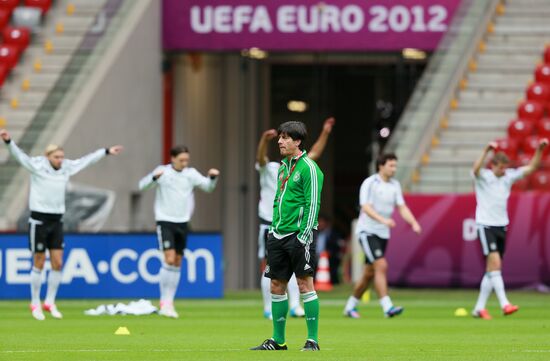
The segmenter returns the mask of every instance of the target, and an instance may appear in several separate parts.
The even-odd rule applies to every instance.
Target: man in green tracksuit
[[[319,351],[318,334],[319,301],[314,288],[313,278],[316,265],[316,254],[315,249],[317,230],[317,221],[324,176],[316,163],[309,158],[303,148],[307,133],[305,125],[301,122],[291,121],[282,124],[278,130],[278,145],[283,158],[278,174],[278,187],[274,203],[273,218],[267,242],[267,264],[264,275],[271,279],[273,330],[273,336],[252,350],[286,350],[285,335],[286,319],[289,307],[286,291],[287,284],[293,273],[296,275],[300,292],[304,305],[308,336],[302,351]]]

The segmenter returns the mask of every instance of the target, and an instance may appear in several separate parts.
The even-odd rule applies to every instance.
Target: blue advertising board
[[[152,234],[65,234],[65,248],[62,281],[58,294],[58,298],[159,298],[159,272],[163,255],[159,250],[156,235]],[[223,298],[222,239],[221,234],[190,234],[184,255],[181,278],[176,297],[181,298]],[[29,282],[29,275],[32,265],[32,256],[28,246],[28,236],[24,234],[0,234],[0,299],[24,299],[30,297]],[[48,261],[42,276],[45,281],[50,266]],[[47,288],[42,287],[42,299]]]

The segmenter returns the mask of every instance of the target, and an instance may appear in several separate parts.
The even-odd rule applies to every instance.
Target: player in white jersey
[[[160,272],[160,314],[167,317],[178,318],[179,316],[174,307],[173,303],[180,279],[182,259],[187,240],[188,224],[192,215],[194,202],[192,202],[193,192],[196,187],[206,192],[212,192],[215,188],[220,171],[216,169],[209,169],[207,177],[203,176],[194,168],[189,167],[190,154],[188,148],[184,146],[176,146],[171,151],[171,163],[159,166],[139,182],[139,189],[143,191],[152,187],[156,186],[155,207],[155,217],[159,249],[164,252],[164,260]]]
[[[50,145],[46,148],[45,156],[30,157],[21,150],[11,138],[8,132],[2,128],[0,136],[8,147],[10,152],[17,161],[31,173],[29,204],[31,214],[29,220],[29,239],[30,249],[33,255],[33,265],[30,277],[31,297],[30,309],[34,318],[38,320],[45,320],[43,310],[51,313],[54,318],[61,319],[62,315],[54,304],[58,288],[61,281],[61,275],[64,243],[63,238],[63,225],[62,218],[65,211],[65,194],[68,181],[74,175],[108,155],[116,155],[122,151],[122,146],[114,146],[100,149],[88,155],[76,160],[69,160],[64,158],[64,151],[60,146]],[[51,267],[47,280],[48,287],[44,303],[41,308],[40,296],[41,278],[46,258],[45,249],[49,250]]]
[[[267,156],[268,143],[279,135],[275,129],[270,129],[263,133],[258,145],[256,159],[256,169],[259,173],[260,179],[260,200],[258,206],[259,217],[258,256],[261,261],[261,284],[264,306],[264,317],[271,319],[271,279],[265,277],[264,272],[266,261],[266,242],[268,231],[272,221],[273,214],[273,206],[276,192],[278,171],[280,166],[280,162],[270,162]],[[315,161],[320,157],[325,147],[335,122],[335,118],[329,118],[325,120],[321,134],[313,146],[308,154],[309,158]],[[300,305],[300,295],[295,275],[293,275],[288,284],[288,288],[290,312],[291,317],[303,317],[305,314],[303,309]]]
[[[405,203],[399,182],[392,177],[396,174],[397,158],[394,154],[383,154],[377,160],[378,173],[367,178],[362,184],[360,190],[360,213],[356,231],[361,245],[366,255],[366,265],[362,277],[354,286],[353,294],[349,297],[344,310],[344,315],[353,318],[360,318],[357,308],[359,301],[373,279],[374,279],[374,287],[377,292],[385,317],[393,317],[402,313],[404,308],[398,306],[394,306],[388,294],[387,277],[388,264],[385,258],[385,251],[390,235],[390,229],[396,226],[395,221],[391,218],[395,207],[397,207],[401,216],[412,228],[415,233],[421,234],[421,227],[410,210]]]
[[[488,144],[484,149],[482,154],[473,165],[472,174],[474,179],[476,199],[477,204],[475,217],[483,253],[486,258],[486,270],[480,285],[480,293],[472,314],[472,316],[488,320],[492,318],[486,308],[486,303],[492,291],[495,291],[504,315],[510,315],[519,310],[519,306],[510,304],[506,296],[504,283],[501,272],[502,266],[502,260],[505,250],[506,233],[509,222],[507,211],[507,204],[513,183],[518,180],[533,173],[539,166],[543,149],[548,145],[548,139],[542,139],[533,157],[527,166],[513,169],[508,168],[509,161],[506,155],[500,152],[494,155],[491,161],[491,169],[482,169],[488,154],[497,148],[497,144],[493,142]]]

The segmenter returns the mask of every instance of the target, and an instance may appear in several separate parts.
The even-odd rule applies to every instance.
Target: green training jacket
[[[284,237],[296,232],[298,232],[298,240],[304,244],[308,244],[312,242],[313,238],[313,229],[317,229],[319,212],[324,175],[316,163],[308,157],[304,150],[302,155],[293,157],[290,161],[284,157],[278,172],[278,185],[274,203],[273,218],[270,231],[278,238]]]

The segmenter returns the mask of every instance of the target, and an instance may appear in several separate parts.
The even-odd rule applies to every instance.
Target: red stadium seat
[[[25,0],[24,2],[25,6],[32,7],[40,8],[42,12],[42,14],[45,14],[50,9],[52,2],[51,0]]]
[[[537,67],[535,73],[535,78],[536,82],[538,82],[546,84],[550,84],[550,64],[542,64],[538,66]]]
[[[527,100],[531,100],[540,102],[545,104],[550,101],[550,85],[543,83],[537,83],[539,82],[531,84],[526,91],[526,96]]]
[[[520,103],[517,109],[517,113],[519,118],[524,120],[537,121],[543,117],[544,113],[544,105],[539,102],[528,100]]]
[[[516,159],[518,154],[519,144],[518,140],[514,139],[506,138],[501,138],[494,141],[497,143],[497,149],[494,151],[499,152],[503,152],[513,161]]]
[[[0,8],[0,29],[1,29],[5,28],[8,24],[10,20],[11,14],[8,10]]]
[[[537,134],[539,137],[546,138],[550,139],[550,118],[543,118],[542,120],[537,123],[536,128]]]
[[[539,144],[541,139],[543,139],[542,137],[536,136],[532,136],[525,138],[525,139],[522,145],[523,151],[526,155],[532,156],[535,152],[538,147]],[[550,147],[546,147],[543,152],[543,157],[547,158],[549,153],[550,155]]]
[[[531,182],[530,180],[531,189],[535,190],[539,190],[550,191],[550,172],[548,171],[537,171],[532,177]]]
[[[2,9],[8,12],[10,16],[15,8],[19,5],[20,1],[21,0],[0,0],[0,9]]]
[[[3,64],[0,64],[0,87],[2,87],[5,81],[9,74],[9,70],[7,66]]]
[[[19,48],[13,45],[9,45],[4,44],[0,45],[0,64],[2,64],[6,65],[9,70],[13,69],[17,64],[19,59]]]
[[[3,40],[4,44],[13,45],[18,46],[21,51],[26,49],[30,43],[30,38],[31,34],[29,29],[24,27],[6,27],[2,32]]]
[[[524,153],[520,153],[522,154],[519,154],[514,164],[515,167],[521,167],[526,165],[531,161],[532,157],[533,156]]]
[[[533,122],[526,121],[519,119],[515,119],[517,120],[513,120],[509,123],[508,130],[508,136],[513,139],[520,140],[533,134],[534,126]]]
[[[522,148],[524,153],[529,156],[532,156],[535,152],[539,144],[540,138],[537,136],[530,136],[526,138],[525,138],[522,144]]]
[[[525,177],[515,182],[514,183],[512,187],[512,191],[525,191],[529,189],[530,187],[530,179],[529,177]]]

